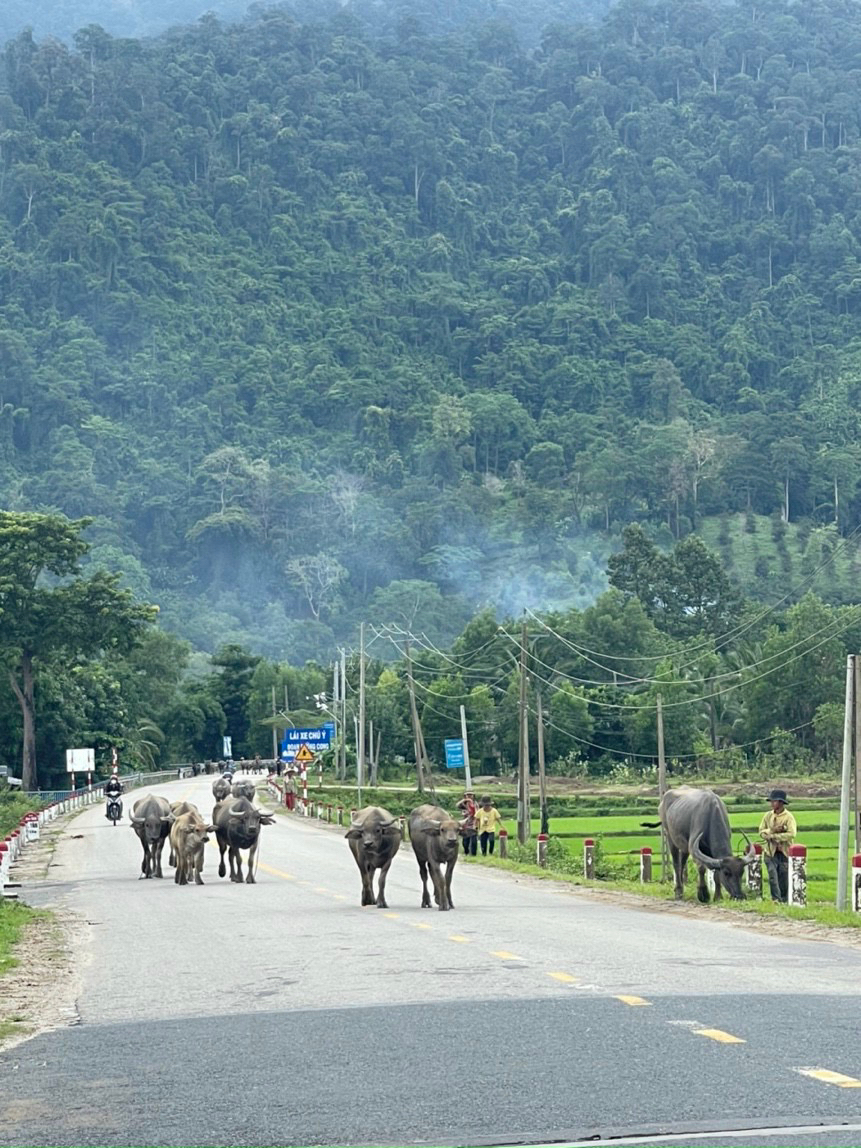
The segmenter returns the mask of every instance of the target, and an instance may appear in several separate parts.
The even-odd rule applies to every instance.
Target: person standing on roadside
[[[482,855],[493,854],[497,827],[504,824],[499,811],[492,804],[491,797],[484,797],[477,815],[478,831]]]
[[[475,856],[477,851],[477,807],[474,792],[466,791],[463,798],[457,803],[457,807],[463,814],[463,847],[464,855],[470,855]]]
[[[295,808],[297,792],[295,776],[295,769],[289,766],[284,784],[285,802],[288,811],[292,812]]]
[[[771,897],[774,902],[784,903],[788,902],[788,859],[789,847],[793,842],[797,833],[796,821],[786,807],[789,800],[785,791],[781,789],[773,789],[767,798],[771,803],[772,809],[762,817],[759,828],[759,834],[765,844],[765,860],[769,878]]]

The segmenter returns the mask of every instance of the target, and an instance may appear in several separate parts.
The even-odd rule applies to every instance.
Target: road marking
[[[799,1073],[841,1088],[861,1088],[861,1080],[856,1079],[837,1072],[821,1068],[807,1067],[799,1067],[794,1070]]]
[[[744,1039],[737,1037],[722,1030],[711,1028],[698,1028],[692,1030],[694,1034],[703,1036],[721,1043],[747,1043]]]
[[[324,887],[318,887],[315,887],[314,891],[320,893],[326,894],[330,891]]]
[[[633,1007],[646,1006],[651,1006],[651,1002],[641,997],[633,995],[617,995],[615,998],[626,1004]]]
[[[463,943],[470,943],[470,939],[464,935],[453,934],[449,935],[448,939],[454,942]]]
[[[525,959],[523,958],[504,950],[498,951],[491,951],[491,954],[501,959],[521,961]]]
[[[346,895],[338,894],[332,894],[335,899],[343,900],[347,900]]]
[[[412,922],[413,927],[425,930],[429,930],[433,928],[430,924],[426,924],[422,922]]]
[[[383,915],[389,919],[399,919],[400,914],[392,912],[388,912]]]
[[[287,880],[296,880],[296,878],[285,872],[272,867],[262,862],[259,862],[257,867],[267,873],[281,878]],[[303,884],[308,884],[308,882],[299,882]]]
[[[547,973],[548,976],[563,983],[569,983],[573,984],[578,983],[579,978],[565,972],[559,971],[554,971]]]

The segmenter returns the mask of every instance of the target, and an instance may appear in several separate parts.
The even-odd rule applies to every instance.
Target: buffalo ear
[[[345,839],[358,839],[362,837],[362,829],[349,829],[345,835]]]
[[[205,833],[217,833],[217,827],[213,824],[206,826]]]

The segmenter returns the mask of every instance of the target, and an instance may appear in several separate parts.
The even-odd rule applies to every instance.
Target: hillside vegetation
[[[858,491],[861,271],[861,107],[853,96],[861,68],[859,5],[842,1],[713,5],[622,0],[601,24],[565,25],[552,8],[533,48],[503,18],[452,30],[430,13],[369,24],[347,10],[311,19],[273,8],[231,27],[210,18],[150,40],[118,39],[91,25],[68,47],[22,33],[7,46],[0,123],[0,499],[5,507],[93,515],[91,563],[121,572],[138,595],[159,603],[165,623],[205,649],[238,640],[271,657],[325,657],[359,622],[406,618],[437,641],[453,639],[476,606],[586,607],[606,587],[605,564],[625,524],[637,520],[664,549],[697,529],[727,553],[749,593],[770,601],[803,570],[815,526],[845,537],[861,525]],[[746,513],[788,519],[784,553],[761,524],[752,572],[727,526]],[[819,590],[838,603],[851,591],[849,568]],[[799,522],[809,541],[793,566],[791,539]]]

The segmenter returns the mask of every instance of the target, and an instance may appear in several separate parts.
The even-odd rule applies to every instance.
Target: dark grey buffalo
[[[251,779],[246,779],[233,782],[231,788],[232,797],[246,797],[249,801],[253,801],[256,795],[256,785]]]
[[[162,879],[161,855],[174,817],[167,799],[150,795],[146,795],[135,802],[132,812],[131,823],[141,842],[143,849],[143,858],[140,875],[145,878],[157,877]]]
[[[226,798],[215,806],[212,819],[220,852],[219,876],[223,878],[226,874],[224,855],[228,849],[231,881],[242,883],[242,864],[240,850],[248,849],[246,883],[255,883],[254,870],[254,860],[258,845],[261,825],[269,825],[275,820],[274,816],[258,809],[245,797],[235,798],[231,796]]]
[[[232,786],[230,781],[223,777],[219,777],[212,783],[212,792],[216,802],[218,802],[231,795]]]
[[[697,866],[699,873],[697,896],[700,902],[707,903],[710,899],[705,877],[706,868],[714,872],[715,900],[721,899],[721,889],[725,887],[731,899],[745,899],[740,881],[746,866],[755,860],[756,855],[752,844],[741,858],[733,855],[729,817],[721,799],[711,790],[682,786],[665,792],[659,806],[660,822],[643,824],[650,827],[663,826],[672,856],[675,878],[675,897],[682,900],[686,865],[689,854]]]
[[[361,873],[362,887],[361,906],[374,905],[386,909],[385,888],[386,876],[401,843],[402,837],[399,822],[387,811],[381,807],[369,806],[358,811],[352,819],[350,827],[345,836]],[[375,870],[380,870],[377,897],[374,896],[373,881]]]
[[[426,804],[414,809],[409,818],[409,834],[419,867],[423,889],[421,908],[430,908],[431,904],[427,884],[428,870],[434,887],[434,898],[441,912],[454,908],[451,896],[451,881],[459,850],[459,838],[462,833],[461,823],[453,818],[441,807]]]

